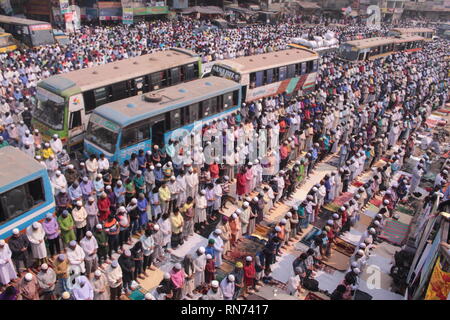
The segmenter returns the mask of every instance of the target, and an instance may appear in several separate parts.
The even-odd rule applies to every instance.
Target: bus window
[[[358,58],[358,60],[366,60],[364,59],[365,53],[364,52],[360,52]]]
[[[291,78],[295,77],[295,66],[294,64],[292,65],[287,66],[287,78]]]
[[[318,60],[313,60],[313,70],[311,71],[316,72],[318,71]]]
[[[127,97],[128,97],[128,93],[126,81],[122,81],[122,82],[115,83],[111,85],[112,91],[113,100],[115,101],[123,99]]]
[[[144,77],[140,77],[130,81],[130,95],[134,95],[141,94],[145,92],[145,81]]]
[[[1,210],[0,213],[0,222],[11,219],[22,214],[30,209],[34,206],[45,201],[45,196],[41,177],[37,179],[19,186],[11,190],[5,192],[0,195]]]
[[[69,128],[70,129],[72,129],[83,126],[82,125],[81,114],[81,110],[77,110],[79,111],[72,112],[70,113]]]
[[[274,82],[273,75],[274,75],[273,73],[273,69],[269,69],[265,71],[266,75],[266,79],[265,84],[270,84]]]
[[[285,66],[278,68],[279,72],[279,79],[277,80],[281,81],[286,79],[287,73],[287,67]]]
[[[257,72],[256,73],[256,78],[255,83],[256,87],[259,87],[263,85],[264,75],[264,71],[259,71]]]
[[[165,71],[161,71],[154,73],[150,74],[150,90],[157,90],[161,88],[162,88],[163,84],[164,76]]]
[[[302,62],[304,63],[301,63],[301,73],[302,75],[307,73],[306,62]]]
[[[217,98],[219,97],[214,97],[210,99],[209,98],[210,104],[210,109],[212,114],[216,113],[220,111],[218,107],[218,103]]]
[[[181,82],[180,73],[180,69],[181,68],[178,67],[170,69],[170,78],[171,80],[170,85],[175,85]]]
[[[124,129],[122,133],[121,148],[123,148],[134,145],[140,142],[151,139],[150,138],[150,128],[149,123],[142,123],[135,125],[135,123],[132,127],[126,128]]]
[[[256,73],[251,73],[250,76],[250,88],[252,89],[256,87]]]
[[[185,81],[193,80],[195,77],[195,70],[194,72],[195,67],[194,64],[190,64],[185,66]]]
[[[225,110],[234,105],[233,97],[233,93],[230,92],[223,95],[223,109]]]
[[[172,130],[177,128],[181,126],[182,122],[181,121],[181,111],[182,110],[178,109],[170,112],[170,129]]]
[[[233,98],[232,105],[234,106],[238,104],[239,98],[239,90],[235,90],[233,93]]]
[[[199,103],[196,103],[189,106],[189,118],[190,122],[195,122],[193,121],[199,120]]]
[[[95,106],[97,107],[106,103],[110,100],[109,97],[110,88],[104,87],[103,88],[99,88],[94,90],[94,92]]]
[[[83,96],[85,108],[85,113],[87,114],[93,111],[96,107],[96,101],[93,90],[91,90],[83,93]]]
[[[209,100],[205,100],[201,102],[201,117],[202,119],[207,117],[211,115],[212,113],[210,109],[210,105]]]

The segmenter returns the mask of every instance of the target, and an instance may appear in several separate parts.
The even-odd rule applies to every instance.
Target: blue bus
[[[166,144],[170,138],[178,133],[195,131],[213,120],[227,117],[240,109],[241,93],[241,85],[231,80],[213,76],[173,86],[149,93],[132,97],[103,105],[95,109],[89,120],[87,131],[84,142],[84,150],[86,155],[104,153],[109,160],[122,163],[139,150],[151,150],[152,145]]]
[[[24,230],[35,221],[39,221],[45,218],[46,214],[55,212],[55,202],[52,188],[46,168],[44,167],[33,158],[16,148],[8,146],[0,149],[0,182],[0,239],[6,239],[10,237],[14,228]]]

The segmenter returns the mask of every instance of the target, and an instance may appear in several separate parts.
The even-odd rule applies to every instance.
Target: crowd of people
[[[309,224],[317,223],[322,206],[348,190],[351,182],[387,154],[391,154],[387,165],[374,171],[373,178],[354,195],[313,239],[313,245],[293,263],[295,275],[288,283],[291,294],[315,286],[313,273],[329,255],[334,238],[352,227],[365,204],[378,192],[383,191],[385,204],[363,237],[352,261],[345,293],[332,295],[350,297],[364,264],[363,258],[377,240],[376,235],[382,227],[384,217],[392,215],[397,201],[403,199],[416,188],[431,159],[431,154],[424,158],[411,181],[398,181],[396,187],[388,185],[391,175],[401,168],[405,158],[414,153],[416,133],[424,128],[424,122],[433,110],[447,102],[448,63],[445,59],[446,42],[431,42],[421,51],[408,54],[400,52],[378,60],[349,63],[338,60],[333,53],[323,57],[315,90],[304,96],[279,95],[244,104],[239,112],[204,127],[201,133],[228,142],[232,149],[208,161],[202,153],[205,144],[196,150],[184,150],[182,163],[172,161],[177,140],[163,146],[153,145],[151,151],[140,151],[122,164],[109,162],[105,155],[93,155],[84,160],[69,156],[57,134],[48,142],[43,142],[38,131],[31,128],[30,119],[36,81],[50,75],[142,54],[166,47],[177,46],[192,49],[212,60],[283,49],[290,38],[304,31],[296,25],[259,26],[194,33],[196,21],[184,19],[177,22],[159,22],[131,27],[95,28],[83,27],[66,48],[55,46],[2,54],[2,126],[0,130],[0,147],[10,144],[33,156],[47,168],[54,190],[57,210],[42,221],[34,223],[22,234],[16,228],[8,241],[0,241],[0,281],[4,286],[20,278],[18,285],[6,287],[1,299],[41,299],[114,300],[135,289],[137,279],[144,279],[159,263],[168,262],[168,254],[182,245],[196,232],[202,234],[209,224],[219,223],[208,237],[208,245],[197,249],[193,255],[187,255],[168,272],[157,288],[144,297],[151,300],[191,298],[201,293],[200,299],[230,300],[248,296],[270,277],[272,264]],[[219,282],[216,278],[218,269],[242,239],[253,232],[279,202],[292,199],[295,192],[314,172],[316,165],[330,155],[338,155],[337,169],[312,188],[305,199],[299,200],[271,230],[263,250],[236,262],[234,270]],[[267,154],[255,158],[252,151],[254,132],[268,132]],[[348,36],[360,34],[364,29],[355,27],[341,33]],[[228,217],[222,214],[230,203],[238,208]],[[232,143],[243,135],[243,144]],[[439,190],[445,182],[444,178],[436,186]]]

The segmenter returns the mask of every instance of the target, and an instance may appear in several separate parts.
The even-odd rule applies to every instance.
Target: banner
[[[60,4],[61,14],[63,15],[70,12],[69,7],[69,0],[60,0]]]
[[[133,9],[134,8],[129,7],[127,8],[123,8],[122,11],[122,23],[125,24],[132,24],[134,20]]]
[[[440,259],[438,258],[435,265],[428,287],[427,294],[426,292],[425,300],[446,300],[450,292],[450,272],[444,272],[441,267],[440,263]]]

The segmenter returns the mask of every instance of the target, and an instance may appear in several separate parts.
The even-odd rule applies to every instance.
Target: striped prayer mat
[[[402,245],[406,238],[408,234],[409,230],[409,225],[400,222],[392,219],[387,219],[383,231],[379,238],[381,238],[392,244],[397,245]]]
[[[334,200],[334,201],[323,206],[323,208],[329,211],[333,212],[337,212],[340,207],[344,205],[343,204],[347,202],[351,199],[353,198],[353,193],[348,192],[344,193],[335,199]]]
[[[405,214],[412,216],[414,216],[415,212],[416,211],[412,208],[407,207],[402,205],[398,205],[395,210]]]
[[[360,187],[364,185],[364,182],[363,182],[356,180],[351,184],[354,186],[359,188]]]

